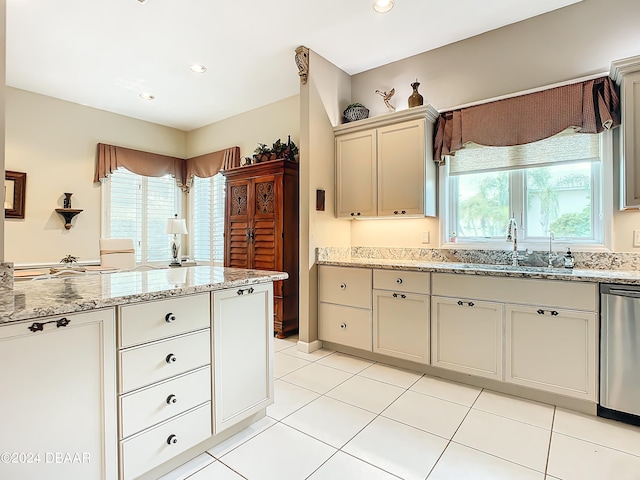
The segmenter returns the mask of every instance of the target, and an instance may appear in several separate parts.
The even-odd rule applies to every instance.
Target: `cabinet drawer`
[[[125,393],[140,387],[157,382],[205,365],[210,364],[210,330],[206,329],[201,331],[183,335],[166,340],[131,348],[120,352],[120,392]]]
[[[432,278],[432,294],[446,297],[477,299],[515,304],[525,304],[537,306],[551,306],[566,309],[589,311],[597,311],[598,305],[597,283],[574,282],[555,280],[513,278],[459,274],[451,274],[433,273]]]
[[[126,480],[135,478],[203,441],[211,436],[211,403],[209,402],[182,415],[126,440],[120,443],[121,466],[122,470],[121,478]]]
[[[210,323],[210,298],[208,293],[188,296],[123,306],[119,310],[119,321],[118,325],[119,337],[119,346],[122,348],[204,328],[209,327]]]
[[[370,351],[372,350],[372,315],[370,310],[367,310],[324,303],[320,303],[319,310],[319,338],[322,340],[337,343],[343,345]]]
[[[211,371],[209,366],[198,370],[154,385],[150,387],[121,397],[120,404],[121,438],[125,438],[144,429],[152,426],[206,402],[211,400]]]
[[[319,301],[362,308],[371,308],[372,280],[372,271],[369,269],[358,268],[340,267],[321,265],[319,268]]]
[[[424,294],[429,294],[430,288],[430,274],[427,272],[413,272],[397,270],[373,270],[373,289],[390,290],[400,292]]]

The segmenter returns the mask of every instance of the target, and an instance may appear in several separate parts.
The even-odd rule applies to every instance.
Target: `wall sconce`
[[[82,209],[75,209],[71,208],[71,199],[72,193],[64,193],[65,197],[63,204],[63,208],[58,208],[54,210],[64,218],[65,222],[65,229],[69,230],[72,225],[71,221],[76,215],[83,211]]]
[[[181,248],[180,242],[177,235],[187,234],[186,222],[185,219],[179,219],[176,213],[174,218],[167,219],[166,234],[173,234],[173,238],[171,244],[172,260],[169,266],[172,267],[177,267],[181,266],[180,248]]]

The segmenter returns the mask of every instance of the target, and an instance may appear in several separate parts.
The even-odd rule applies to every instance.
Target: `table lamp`
[[[171,244],[172,260],[169,266],[172,267],[177,267],[181,266],[181,261],[180,252],[181,246],[177,235],[188,234],[185,219],[179,219],[176,213],[174,218],[167,219],[166,234],[173,234],[173,238]]]

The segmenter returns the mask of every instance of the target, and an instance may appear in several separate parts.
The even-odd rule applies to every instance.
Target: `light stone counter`
[[[543,279],[600,283],[640,284],[640,273],[637,269],[637,259],[631,254],[626,255],[632,260],[625,258],[626,265],[634,270],[586,269],[576,268],[572,269],[531,266],[515,266],[500,264],[461,262],[453,258],[447,258],[439,251],[434,250],[428,251],[409,249],[381,249],[352,247],[352,249],[334,248],[318,249],[316,264],[323,265],[418,271],[478,275]],[[606,264],[599,258],[597,265],[611,266],[616,263],[608,258]],[[473,255],[474,251],[466,251],[468,255]]]
[[[232,288],[286,279],[289,274],[281,272],[202,266],[142,271],[78,275],[39,280],[16,282],[12,288],[0,291],[0,324],[19,320],[85,311],[125,304],[179,296],[228,288]]]

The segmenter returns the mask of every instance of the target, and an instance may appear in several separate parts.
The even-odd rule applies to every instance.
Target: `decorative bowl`
[[[350,122],[364,119],[368,118],[369,114],[369,110],[365,107],[359,107],[350,107],[346,109],[343,113],[344,118],[346,122]]]

